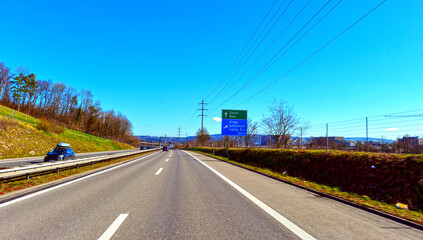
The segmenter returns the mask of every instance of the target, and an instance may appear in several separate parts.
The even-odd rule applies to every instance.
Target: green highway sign
[[[245,110],[222,110],[222,127],[221,134],[225,136],[247,136],[247,111]]]
[[[245,110],[222,110],[222,119],[247,119],[247,111]]]

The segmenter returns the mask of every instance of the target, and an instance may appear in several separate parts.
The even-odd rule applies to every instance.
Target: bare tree
[[[252,145],[253,141],[255,138],[258,132],[258,128],[259,128],[258,122],[252,122],[254,121],[250,118],[248,118],[247,123],[247,136],[243,136],[242,139],[245,144],[246,148],[247,148]]]
[[[4,101],[7,97],[8,99],[9,89],[8,91],[9,81],[11,77],[10,68],[9,68],[3,64],[5,63],[0,63],[0,98]]]
[[[39,86],[37,87],[37,91],[39,91],[39,97],[40,99],[38,108],[42,111],[42,114],[44,114],[46,110],[49,99],[51,99],[50,89],[53,84],[51,80],[47,80],[49,81],[40,81],[38,82]]]
[[[203,146],[209,141],[210,141],[211,138],[208,131],[204,128],[205,129],[199,129],[196,134],[196,138],[197,142],[201,145],[199,146]]]
[[[42,93],[43,89],[41,89],[41,88],[45,81],[39,80],[38,81],[37,79],[36,84],[33,94],[33,97],[30,104],[30,108],[36,108],[36,103],[41,96],[41,91]]]
[[[9,80],[5,81],[3,85],[3,91],[1,101],[4,103],[10,103],[11,101],[10,92],[11,94],[11,82],[9,77]]]
[[[16,71],[17,75],[21,74],[25,75],[29,75],[30,73],[29,69],[27,67],[19,66],[15,68],[15,73]]]
[[[50,92],[52,96],[52,100],[49,111],[51,116],[52,116],[55,118],[56,118],[60,115],[60,111],[63,107],[64,103],[63,102],[63,95],[65,91],[66,87],[64,84],[60,83],[54,83],[50,91]]]
[[[78,101],[78,94],[76,89],[71,87],[66,87],[66,88],[63,95],[62,102],[62,107],[60,113],[60,115],[61,121],[65,122],[67,120],[68,123],[70,119],[73,119],[73,117],[76,111],[76,108],[78,104],[77,99]]]
[[[279,100],[273,99],[272,104],[268,108],[268,114],[263,116],[262,124],[268,134],[273,138],[277,148],[284,146],[285,148],[290,146],[291,142],[290,141],[291,136],[295,135],[300,128],[301,120],[294,111],[293,105],[288,105],[283,99]]]

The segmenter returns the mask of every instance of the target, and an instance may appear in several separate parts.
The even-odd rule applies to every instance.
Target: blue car
[[[71,149],[69,144],[65,143],[60,143],[58,144],[57,144],[56,148],[49,152],[47,154],[44,159],[44,162],[50,161],[65,160],[75,159],[75,154],[72,149]]]

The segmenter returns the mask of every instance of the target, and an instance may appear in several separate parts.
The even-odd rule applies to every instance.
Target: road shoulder
[[[305,190],[239,167],[217,159],[193,152],[189,152],[242,187],[267,204],[281,214],[317,238],[343,239],[347,238],[354,239],[419,239],[423,238],[423,232],[419,230],[356,208]],[[342,232],[342,238],[338,235]]]

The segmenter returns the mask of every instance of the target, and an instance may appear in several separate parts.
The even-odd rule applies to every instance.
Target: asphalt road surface
[[[413,228],[326,198],[258,174],[196,153],[173,150],[168,152],[157,152],[128,163],[26,196],[0,204],[0,239],[240,239],[423,239],[423,232]]]
[[[10,167],[26,165],[45,162],[44,161],[44,156],[39,156],[35,157],[18,158],[4,159],[0,159],[0,168],[6,168]],[[138,150],[121,150],[117,151],[105,151],[101,152],[79,153],[75,153],[75,159],[78,159],[92,157],[96,157],[110,155],[121,153],[131,152],[140,151]]]

